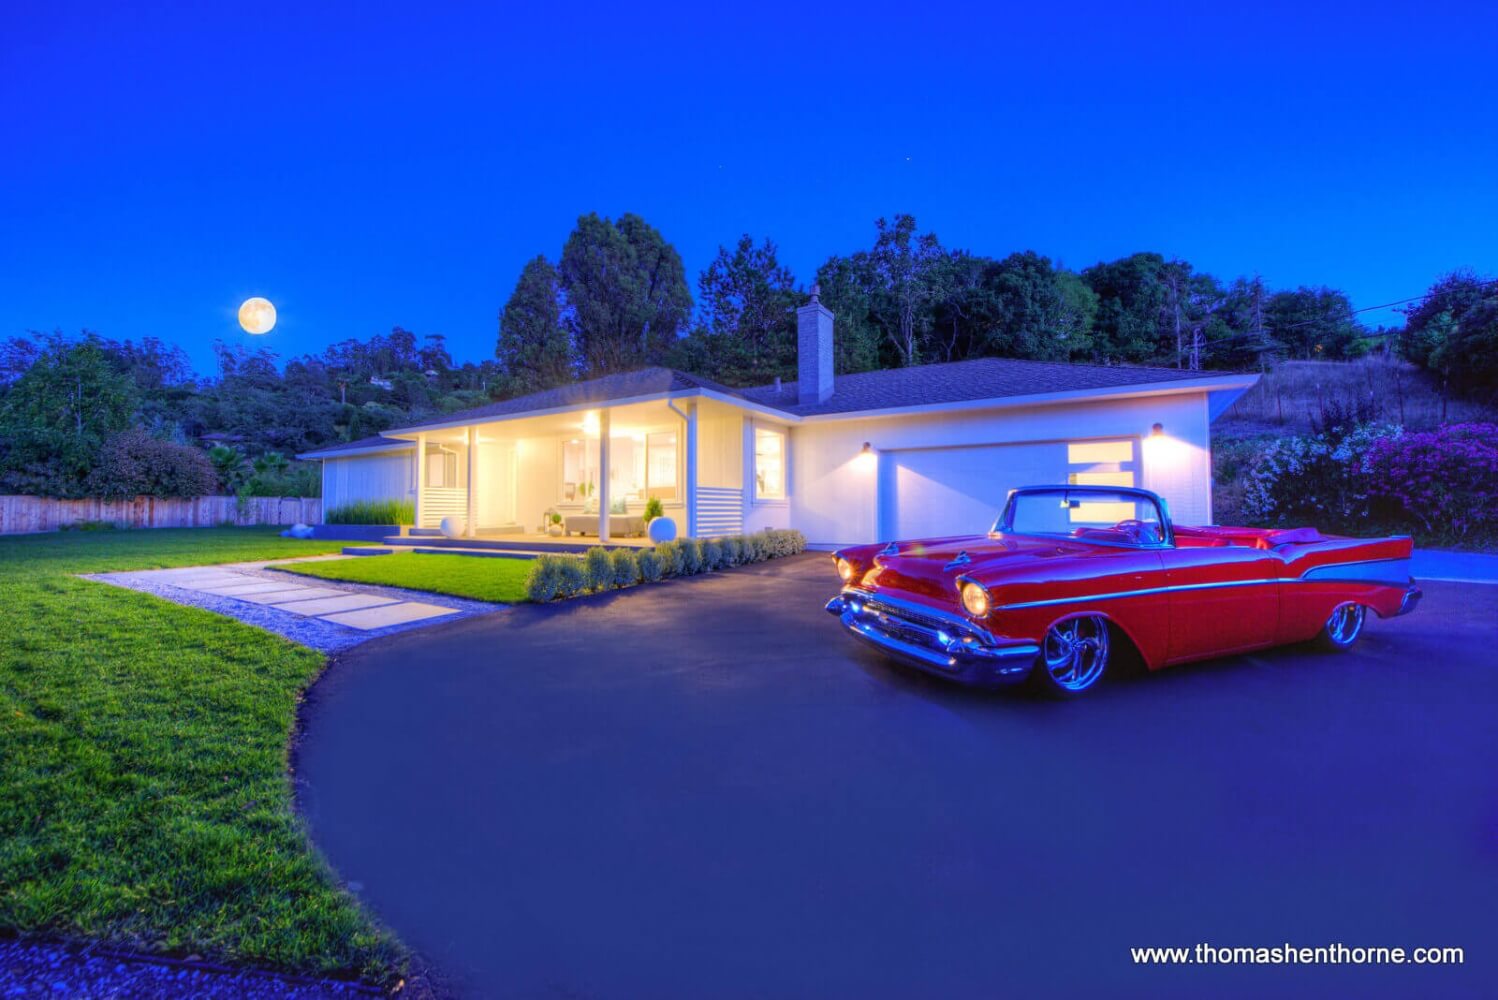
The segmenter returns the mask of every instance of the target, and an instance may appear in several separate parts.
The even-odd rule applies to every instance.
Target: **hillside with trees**
[[[180,348],[156,337],[120,342],[94,333],[30,335],[0,343],[0,490],[53,496],[190,495],[204,489],[248,495],[315,495],[315,469],[293,460],[298,452],[368,436],[414,420],[648,364],[676,366],[737,387],[796,377],[796,312],[808,289],[781,261],[774,241],[745,234],[720,249],[690,287],[682,258],[665,236],[637,214],[612,219],[592,213],[581,217],[553,255],[539,254],[526,263],[499,312],[494,357],[457,363],[440,333],[419,336],[402,328],[284,360],[269,351],[217,344],[215,373],[194,374]],[[986,357],[1267,371],[1287,362],[1347,361],[1374,354],[1405,359],[1410,390],[1483,410],[1498,400],[1498,283],[1464,269],[1439,278],[1425,295],[1409,303],[1404,330],[1369,330],[1343,292],[1322,285],[1273,290],[1256,275],[1222,279],[1179,259],[1145,251],[1075,270],[1031,249],[995,256],[948,246],[908,214],[875,221],[868,248],[830,257],[810,276],[837,317],[837,370],[848,372]]]

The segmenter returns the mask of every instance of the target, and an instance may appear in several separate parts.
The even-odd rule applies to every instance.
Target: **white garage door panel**
[[[899,451],[893,453],[895,482],[894,496],[896,537],[903,539],[984,533],[992,527],[1010,489],[1026,485],[1064,483],[1069,469],[1065,443],[1042,443]]]

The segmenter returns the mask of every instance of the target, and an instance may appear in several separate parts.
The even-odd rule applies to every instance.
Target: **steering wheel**
[[[1158,542],[1159,538],[1154,527],[1147,523],[1137,519],[1127,519],[1116,522],[1115,529],[1127,534],[1134,542],[1150,544]]]

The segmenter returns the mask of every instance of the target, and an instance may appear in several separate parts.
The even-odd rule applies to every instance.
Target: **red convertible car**
[[[845,548],[833,554],[844,588],[826,606],[854,636],[922,670],[968,684],[994,686],[1031,680],[1048,693],[1070,697],[1092,688],[1122,655],[1136,655],[1149,669],[1312,639],[1330,651],[1346,650],[1359,638],[1368,609],[1385,618],[1411,612],[1422,595],[1409,573],[1410,537],[1363,539],[1329,536],[1310,528],[1283,530],[1171,525],[1165,500],[1147,490],[1096,486],[1036,486],[1013,491],[989,534]]]

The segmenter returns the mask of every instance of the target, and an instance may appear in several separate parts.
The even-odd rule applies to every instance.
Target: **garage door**
[[[991,528],[1010,489],[1028,485],[1061,484],[1134,485],[1137,481],[1137,442],[1131,438],[1104,441],[1050,442],[891,451],[894,537],[903,539],[984,533]]]

